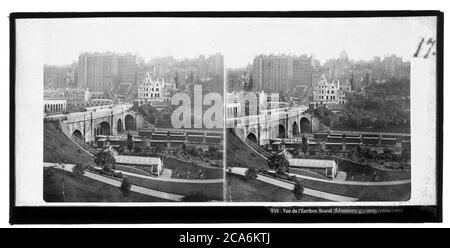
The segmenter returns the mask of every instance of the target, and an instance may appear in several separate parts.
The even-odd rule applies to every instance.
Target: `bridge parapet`
[[[266,111],[262,114],[258,115],[244,116],[231,118],[227,118],[226,121],[227,127],[239,127],[252,126],[264,124],[265,125],[274,126],[279,124],[280,120],[283,120],[291,118],[295,118],[300,116],[310,118],[310,114],[304,114],[307,108],[303,107],[296,107],[291,109],[289,108],[285,108],[269,110]]]
[[[95,136],[100,132],[104,133],[115,134],[124,130],[125,122],[124,123],[125,116],[130,115],[133,117],[133,121],[135,122],[136,113],[131,110],[132,104],[122,104],[124,105],[103,106],[96,108],[90,108],[89,111],[83,112],[79,112],[61,115],[60,124],[65,134],[70,137],[76,132],[84,142],[90,142],[94,141]],[[134,128],[136,128],[134,124]]]
[[[130,104],[126,104],[128,105],[110,106],[109,108],[95,109],[94,109],[90,111],[82,112],[78,112],[67,114],[65,115],[67,119],[66,123],[71,123],[78,122],[91,119],[98,119],[112,116],[121,114],[125,112],[133,112],[134,115],[135,113],[129,109],[133,106]]]

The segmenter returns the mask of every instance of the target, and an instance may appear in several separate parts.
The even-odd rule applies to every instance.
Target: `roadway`
[[[132,185],[130,190],[139,193],[147,195],[154,197],[172,201],[181,201],[184,196],[182,195],[174,194],[150,189],[134,185]],[[98,181],[117,187],[121,187],[121,181],[93,173],[91,172],[85,171],[83,176],[85,176],[94,180]],[[75,165],[71,164],[66,164],[50,163],[44,162],[44,167],[49,167],[59,169],[70,172],[72,172],[72,170]]]
[[[333,194],[304,187],[304,194],[319,198],[337,202],[350,202],[357,201],[358,198],[349,197],[335,194]],[[262,175],[258,174],[256,180],[258,180],[292,191],[294,188],[294,184],[289,183],[279,180]],[[228,171],[231,173],[243,176],[245,176],[245,172],[247,171],[247,168],[237,167],[228,167]]]

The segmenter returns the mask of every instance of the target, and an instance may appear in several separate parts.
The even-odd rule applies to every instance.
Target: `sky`
[[[224,55],[226,67],[243,67],[252,62],[256,54],[277,54],[281,53],[299,55],[304,54],[313,55],[322,62],[328,59],[338,57],[342,50],[346,50],[351,60],[367,60],[374,57],[395,54],[409,60],[421,38],[432,32],[433,20],[428,17],[390,17],[388,18],[230,18],[90,18],[66,19],[43,19],[44,43],[44,63],[51,65],[63,65],[77,61],[78,55],[83,52],[100,52],[135,53],[147,61],[154,57],[171,56],[179,59],[197,57],[201,54],[208,55],[219,52]]]

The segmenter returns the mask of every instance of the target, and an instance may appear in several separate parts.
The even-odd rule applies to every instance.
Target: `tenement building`
[[[286,55],[260,55],[254,58],[253,67],[253,81],[254,89],[259,90],[263,90],[269,92],[287,92],[297,86],[303,85],[308,86],[312,85],[314,69],[313,65],[314,59],[310,56],[303,55],[301,56]]]
[[[84,53],[79,56],[78,63],[78,88],[89,88],[93,90],[110,90],[115,88],[122,83],[135,83],[137,79],[138,59],[136,55],[127,54],[123,55],[120,55],[112,53]]]

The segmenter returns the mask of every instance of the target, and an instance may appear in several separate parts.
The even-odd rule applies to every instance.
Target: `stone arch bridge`
[[[305,107],[288,107],[286,108],[274,109],[258,115],[237,117],[235,118],[227,118],[227,128],[232,127],[237,135],[243,140],[249,139],[259,145],[264,145],[269,144],[270,139],[281,138],[293,138],[303,133],[312,133],[312,119],[310,114],[304,112],[308,109]]]
[[[132,105],[126,104],[128,105],[118,105],[93,108],[85,112],[81,112],[66,114],[60,117],[59,115],[61,127],[64,133],[70,137],[75,137],[85,142],[94,142],[97,135],[117,135],[132,130],[137,130],[139,126],[137,113],[131,110]]]

